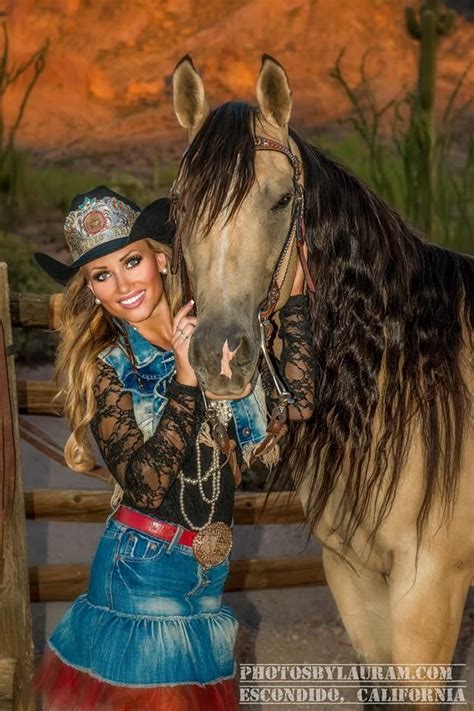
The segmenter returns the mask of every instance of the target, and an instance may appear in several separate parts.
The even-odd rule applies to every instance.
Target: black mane
[[[254,124],[257,110],[243,102],[228,102],[212,111],[184,155],[173,191],[175,202],[175,217],[182,235],[192,234],[197,221],[205,220],[202,226],[204,233],[208,231],[224,208],[229,208],[228,221],[232,218],[251,188],[255,178],[254,165],[255,149],[253,135]]]
[[[320,517],[341,472],[345,469],[348,482],[335,526],[339,526],[348,542],[380,489],[382,479],[388,486],[385,496],[378,500],[375,533],[392,505],[416,423],[420,423],[424,449],[424,496],[417,523],[420,535],[436,492],[442,495],[447,516],[452,509],[458,488],[462,445],[471,405],[462,370],[462,346],[471,344],[474,309],[474,260],[422,240],[398,215],[347,170],[291,131],[302,155],[305,177],[310,268],[317,291],[311,298],[314,340],[318,365],[315,416],[305,425],[293,427],[284,456],[297,482],[308,475],[308,461],[314,468],[309,521],[313,525]],[[375,414],[380,418],[380,430],[374,433]]]
[[[471,339],[474,316],[474,260],[426,242],[418,234],[356,177],[290,129],[290,134],[298,146],[304,164],[309,263],[317,292],[310,297],[314,342],[317,358],[315,413],[310,421],[292,425],[277,475],[289,470],[296,483],[311,475],[309,524],[318,521],[343,470],[348,482],[335,525],[341,529],[347,543],[367,512],[372,497],[379,494],[382,480],[388,485],[386,493],[377,503],[376,531],[392,506],[416,423],[420,423],[424,449],[424,497],[417,524],[421,534],[435,493],[440,491],[449,515],[458,489],[462,443],[470,411],[470,399],[461,369],[464,338]],[[256,110],[245,103],[230,102],[212,111],[184,157],[175,187],[178,198],[176,213],[181,233],[191,233],[197,221],[204,220],[204,230],[210,227],[225,207],[232,218],[254,182],[254,141]],[[378,432],[373,431],[375,415],[381,423]]]

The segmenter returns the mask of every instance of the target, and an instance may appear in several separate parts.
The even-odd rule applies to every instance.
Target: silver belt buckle
[[[220,522],[215,522],[208,525],[199,531],[194,539],[192,546],[194,554],[197,560],[202,566],[207,568],[215,566],[223,562],[231,551],[233,539],[232,530],[227,524]]]

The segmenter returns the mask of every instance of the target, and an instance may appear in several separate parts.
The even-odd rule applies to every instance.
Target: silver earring
[[[163,275],[166,275],[168,272],[168,270],[166,266],[159,272]]]
[[[100,305],[101,302],[100,301],[96,296],[95,300],[95,304],[98,305]]]

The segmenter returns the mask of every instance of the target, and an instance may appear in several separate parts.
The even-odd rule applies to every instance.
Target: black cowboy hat
[[[167,197],[156,200],[142,210],[137,204],[104,186],[99,186],[86,193],[77,195],[73,199],[65,223],[64,232],[66,241],[74,261],[69,266],[44,253],[36,252],[34,257],[39,266],[60,284],[66,285],[82,266],[99,257],[112,253],[131,243],[146,238],[150,238],[171,246],[174,238],[174,226],[169,222],[170,201]]]

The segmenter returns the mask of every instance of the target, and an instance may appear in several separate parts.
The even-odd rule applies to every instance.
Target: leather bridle
[[[266,299],[259,308],[262,320],[268,320],[273,313],[283,306],[281,299],[285,282],[289,276],[289,268],[295,244],[304,273],[306,284],[311,292],[315,291],[313,280],[309,271],[304,251],[306,232],[304,216],[305,208],[305,197],[303,184],[300,182],[303,175],[303,169],[301,161],[288,147],[272,139],[257,134],[254,139],[256,151],[262,150],[279,152],[285,155],[291,163],[293,170],[293,183],[295,197],[291,222],[289,230],[272,276]],[[184,297],[187,302],[191,297],[191,292],[188,275],[183,254],[181,236],[177,234],[174,242],[171,271],[175,275],[180,269]]]
[[[292,395],[287,390],[275,371],[267,346],[265,331],[265,325],[269,320],[272,314],[283,306],[282,296],[285,292],[284,285],[290,275],[289,268],[295,246],[303,269],[307,286],[310,291],[314,293],[315,287],[308,267],[304,249],[306,235],[305,220],[305,200],[304,187],[301,181],[303,174],[303,168],[300,159],[292,152],[290,148],[272,139],[256,135],[255,140],[255,149],[280,152],[287,157],[293,168],[293,183],[295,197],[292,218],[288,234],[282,249],[272,277],[266,300],[261,306],[258,314],[261,338],[261,349],[274,383],[277,394],[277,401],[272,411],[265,438],[253,451],[249,462],[250,466],[257,459],[272,449],[287,432],[288,406],[294,402]]]
[[[271,315],[283,306],[281,299],[284,284],[289,276],[289,268],[295,244],[298,252],[298,256],[304,272],[306,282],[309,290],[314,292],[314,285],[308,268],[304,250],[306,231],[304,218],[305,206],[304,185],[300,182],[303,174],[302,164],[299,158],[289,148],[274,140],[258,135],[255,138],[255,150],[275,151],[284,154],[290,162],[293,168],[293,183],[295,196],[291,224],[271,280],[266,300],[260,307],[260,312],[262,320],[268,320]]]
[[[305,198],[304,187],[301,181],[303,174],[302,162],[288,147],[272,139],[255,135],[255,150],[275,151],[284,154],[291,163],[293,171],[294,203],[290,227],[273,273],[265,301],[261,305],[258,313],[261,337],[261,349],[274,383],[277,394],[277,402],[272,411],[265,438],[254,450],[250,459],[250,465],[257,458],[272,449],[287,431],[287,407],[294,401],[277,374],[267,349],[265,327],[271,316],[283,306],[282,298],[285,293],[286,282],[290,276],[290,266],[295,247],[304,272],[305,280],[309,291],[314,293],[315,289],[304,251],[306,235],[305,220]],[[181,269],[182,287],[186,302],[191,298],[190,284],[183,255],[181,238],[179,234],[175,237],[171,270],[174,275]],[[212,429],[214,440],[230,461],[238,484],[240,472],[236,472],[235,442],[229,438],[226,430],[216,424]],[[203,394],[206,404],[207,400]]]

